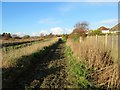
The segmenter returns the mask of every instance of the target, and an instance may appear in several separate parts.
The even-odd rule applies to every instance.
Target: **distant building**
[[[120,23],[116,25],[110,29],[110,33],[115,33],[120,32]]]
[[[110,33],[110,29],[103,26],[97,29],[102,31],[102,33]]]
[[[12,38],[18,37],[16,34],[14,34],[13,33]]]
[[[13,33],[12,38],[17,39],[21,39],[18,35],[14,34]]]

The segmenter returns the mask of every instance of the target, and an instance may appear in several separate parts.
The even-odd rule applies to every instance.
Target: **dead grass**
[[[8,53],[1,53],[3,54],[2,57],[3,57],[2,62],[2,68],[14,67],[16,64],[18,59],[24,56],[29,55],[36,52],[46,46],[48,46],[52,44],[58,40],[55,38],[48,41],[44,42],[40,43],[42,42],[26,47],[22,48],[12,51]]]
[[[41,40],[43,38],[34,38],[22,39],[14,39],[12,38],[7,40],[1,39],[0,38],[1,43],[0,44],[9,43],[22,42],[30,41]]]
[[[86,67],[92,68],[95,70],[91,72],[91,76],[92,76],[95,83],[98,87],[105,88],[118,88],[120,83],[119,81],[118,70],[118,63],[116,63],[115,59],[118,60],[118,57],[114,58],[112,54],[114,52],[117,54],[118,53],[114,51],[112,51],[112,49],[107,46],[107,47],[103,44],[97,41],[96,42],[96,38],[94,36],[90,38],[86,38],[85,41],[79,42],[81,41],[77,42],[73,41],[72,39],[68,39],[67,41],[67,45],[70,46],[74,54],[77,58],[77,60],[83,60],[88,63],[86,63]]]

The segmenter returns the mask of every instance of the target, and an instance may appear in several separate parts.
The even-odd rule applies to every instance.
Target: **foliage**
[[[72,33],[75,34],[79,34],[81,37],[83,35],[87,32],[88,28],[88,23],[86,22],[78,22],[77,24],[76,22],[75,28]]]
[[[87,34],[86,33],[88,29],[88,23],[86,22],[79,22],[77,23],[76,23],[74,27],[75,27],[75,28],[71,34],[70,33],[69,38],[71,38],[75,41],[79,41],[79,39],[81,36],[84,41],[85,37],[87,37]]]
[[[3,33],[2,36],[3,39],[7,40],[13,37],[11,35],[10,33]]]
[[[97,86],[95,87],[102,88],[110,88],[108,87],[114,88],[112,87],[118,88],[119,82],[117,66],[119,64],[113,60],[117,60],[115,59],[117,58],[113,57],[113,53],[117,52],[113,50],[118,49],[116,48],[111,49],[109,46],[104,47],[104,40],[105,40],[104,36],[101,36],[97,38],[97,41],[95,36],[90,36],[90,39],[89,37],[84,41],[80,43],[78,42],[74,42],[73,40],[69,39],[68,38],[67,42],[68,40],[67,45],[70,46],[73,52],[77,59],[77,61],[86,61],[86,62],[85,66],[91,68],[90,72],[92,73],[88,74],[92,77],[93,83]],[[110,40],[109,42],[111,42],[112,37],[108,36]],[[75,67],[74,70],[76,69],[76,70],[75,74],[77,72],[78,74],[78,71]],[[115,39],[117,40],[117,38],[115,35],[114,38]],[[81,65],[77,65],[78,68]],[[108,83],[105,82],[110,82]],[[81,74],[80,72],[79,74]],[[115,54],[114,55],[115,57]],[[117,59],[118,61],[118,58]]]
[[[82,41],[83,39],[84,41],[87,36],[87,34],[82,34],[84,35],[80,36],[80,34],[70,34],[69,37],[70,38],[74,40],[75,41],[79,41],[80,37],[81,37]]]
[[[68,38],[68,34],[62,34],[63,41],[66,41]]]
[[[86,22],[79,22],[75,24],[75,28],[83,30],[87,30],[88,28],[88,23]]]
[[[74,40],[75,41],[79,41],[80,35],[78,34],[70,34],[69,37],[70,38]]]
[[[55,34],[54,36],[51,32],[49,35],[44,36],[44,38],[51,38],[55,37]]]
[[[68,63],[68,68],[69,66],[68,70],[68,74],[70,78],[69,79],[70,84],[71,82],[71,86],[68,87],[77,88],[86,88],[91,89],[95,87],[92,85],[92,83],[90,83],[89,79],[90,81],[90,77],[88,80],[87,75],[88,75],[90,71],[88,70],[91,70],[85,67],[85,63],[81,61],[82,62],[78,62],[78,60],[73,56],[73,52],[71,51],[70,47],[66,46],[66,50],[65,50],[67,58],[68,58],[69,62]]]
[[[30,38],[30,36],[28,35],[26,35],[21,38],[26,39]]]
[[[102,33],[102,31],[100,30],[91,30],[89,33],[89,35],[101,35]]]

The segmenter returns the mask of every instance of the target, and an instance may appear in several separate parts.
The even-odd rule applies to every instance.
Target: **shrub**
[[[93,30],[89,32],[89,35],[101,35],[102,33],[102,31],[100,30]]]
[[[13,37],[11,35],[10,33],[3,33],[2,36],[3,39],[7,40]]]
[[[28,35],[26,35],[21,38],[26,39],[30,38],[30,36]]]

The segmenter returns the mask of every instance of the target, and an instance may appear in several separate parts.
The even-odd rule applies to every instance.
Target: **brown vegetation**
[[[37,51],[38,50],[42,49],[44,46],[48,46],[57,40],[58,39],[53,39],[49,40],[49,41],[36,44],[35,44],[31,46],[22,48],[12,51],[8,53],[3,53],[3,61],[2,59],[3,63],[2,61],[2,67],[6,68],[9,67],[14,66],[16,63],[18,58],[19,58],[23,56],[31,54]]]
[[[74,54],[77,58],[77,60],[83,61],[86,62],[86,67],[91,68],[92,70],[90,75],[92,79],[93,77],[94,83],[95,83],[97,87],[106,88],[114,88],[118,89],[119,87],[119,85],[120,81],[119,83],[118,68],[118,63],[115,63],[114,59],[111,54],[111,52],[112,52],[110,48],[105,47],[104,45],[97,42],[93,38],[91,39],[88,38],[81,42],[80,41],[76,42],[71,39],[68,39],[67,41],[67,45],[70,46]]]

